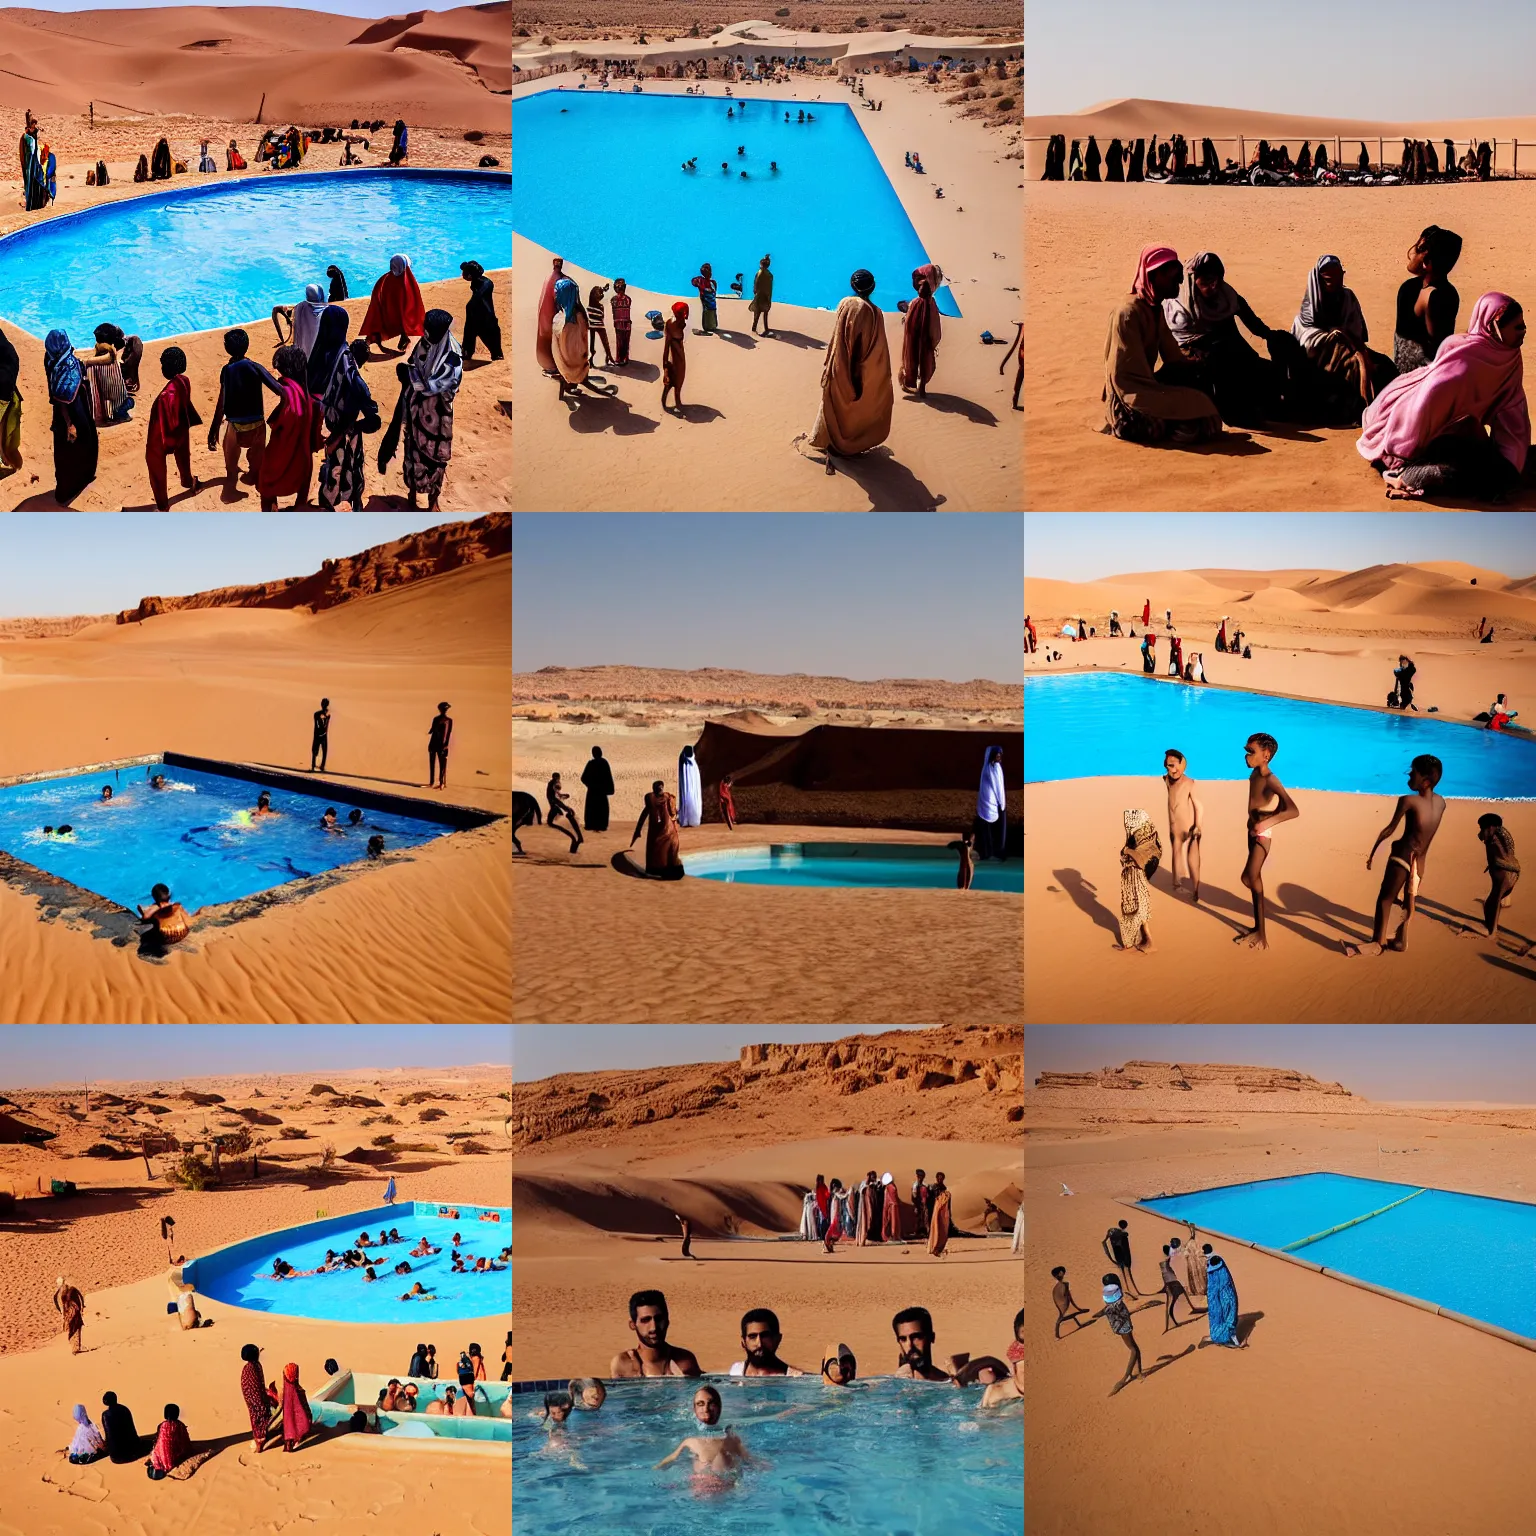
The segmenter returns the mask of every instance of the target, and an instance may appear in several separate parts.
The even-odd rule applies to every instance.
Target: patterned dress
[[[362,508],[364,495],[364,417],[374,415],[372,396],[350,352],[343,347],[321,402],[326,434],[342,437],[341,447],[322,456],[319,484],[320,502],[325,507],[336,508],[345,503],[356,508]]]
[[[1160,839],[1147,814],[1139,810],[1127,810],[1122,814],[1126,835],[1124,850],[1130,857],[1121,859],[1121,912],[1119,918],[1121,947],[1133,948],[1142,941],[1143,929],[1149,919],[1150,903],[1149,877],[1154,874],[1161,856]]]

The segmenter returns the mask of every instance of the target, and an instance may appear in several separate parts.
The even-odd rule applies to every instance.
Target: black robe
[[[616,792],[610,765],[605,758],[591,758],[584,768],[581,780],[587,791],[583,813],[583,827],[589,831],[608,831],[610,814],[609,797]]]
[[[156,145],[151,161],[150,180],[170,179],[172,174],[172,162],[167,140],[163,138]]]
[[[1101,179],[1100,171],[1102,160],[1102,156],[1094,136],[1089,136],[1085,159],[1085,179],[1090,182],[1098,183]]]
[[[467,304],[464,324],[461,335],[461,351],[466,360],[472,356],[477,343],[485,343],[494,362],[503,358],[503,347],[500,323],[495,311],[493,299],[494,282],[482,274],[471,279],[471,296]]]
[[[136,1461],[144,1453],[143,1443],[137,1432],[131,1411],[121,1403],[103,1408],[101,1427],[111,1461],[120,1464]]]
[[[1123,146],[1120,139],[1112,138],[1106,155],[1105,170],[1105,180],[1112,182],[1120,182],[1124,180],[1123,164],[1124,156]]]
[[[1142,182],[1144,178],[1144,170],[1146,154],[1146,147],[1144,138],[1137,138],[1130,154],[1126,177],[1127,182]]]

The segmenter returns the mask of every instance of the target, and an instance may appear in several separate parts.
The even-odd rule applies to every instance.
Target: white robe
[[[996,821],[1006,806],[1002,769],[1000,762],[985,762],[979,785],[976,813],[981,820],[988,823]]]
[[[799,1229],[799,1235],[803,1240],[818,1241],[816,1226],[817,1222],[817,1208],[814,1193],[808,1193],[803,1197],[802,1213]]]
[[[678,825],[685,827],[700,826],[702,819],[702,799],[700,775],[696,759],[681,759],[679,766]]]

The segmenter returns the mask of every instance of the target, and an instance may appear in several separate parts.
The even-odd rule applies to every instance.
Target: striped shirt
[[[587,311],[589,326],[593,329],[600,329],[605,327],[605,317],[603,304],[601,298],[596,301],[588,304]]]

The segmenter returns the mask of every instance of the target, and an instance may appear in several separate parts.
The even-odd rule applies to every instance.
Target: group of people
[[[1230,282],[1220,255],[1204,251],[1185,262],[1167,245],[1144,248],[1131,289],[1111,317],[1105,355],[1105,432],[1139,444],[1195,445],[1221,435],[1224,426],[1252,427],[1275,421],[1361,426],[1356,450],[1380,473],[1389,499],[1412,499],[1434,494],[1494,503],[1507,496],[1524,474],[1530,442],[1530,419],[1522,380],[1526,320],[1518,300],[1493,290],[1477,299],[1465,333],[1454,332],[1461,298],[1448,278],[1463,249],[1460,235],[1432,224],[1424,229],[1405,255],[1407,276],[1398,289],[1392,356],[1372,348],[1366,318],[1337,254],[1318,257],[1289,330],[1270,328]],[[1239,322],[1268,352],[1262,357],[1239,332]]]
[[[858,1248],[870,1243],[925,1241],[931,1256],[942,1256],[951,1236],[973,1236],[954,1227],[950,1213],[952,1195],[940,1171],[929,1186],[924,1170],[918,1168],[911,1190],[909,1207],[902,1202],[891,1172],[878,1176],[874,1169],[848,1186],[835,1177],[828,1183],[822,1174],[816,1175],[814,1188],[803,1196],[799,1235],[804,1241],[822,1241],[826,1253],[834,1253],[837,1241],[847,1237]]]
[[[426,788],[446,788],[446,771],[454,724],[450,712],[452,705],[447,701],[440,701],[428,727],[429,777]],[[322,698],[312,716],[311,771],[326,772],[332,715],[329,698]],[[354,818],[361,814],[354,811]]]

